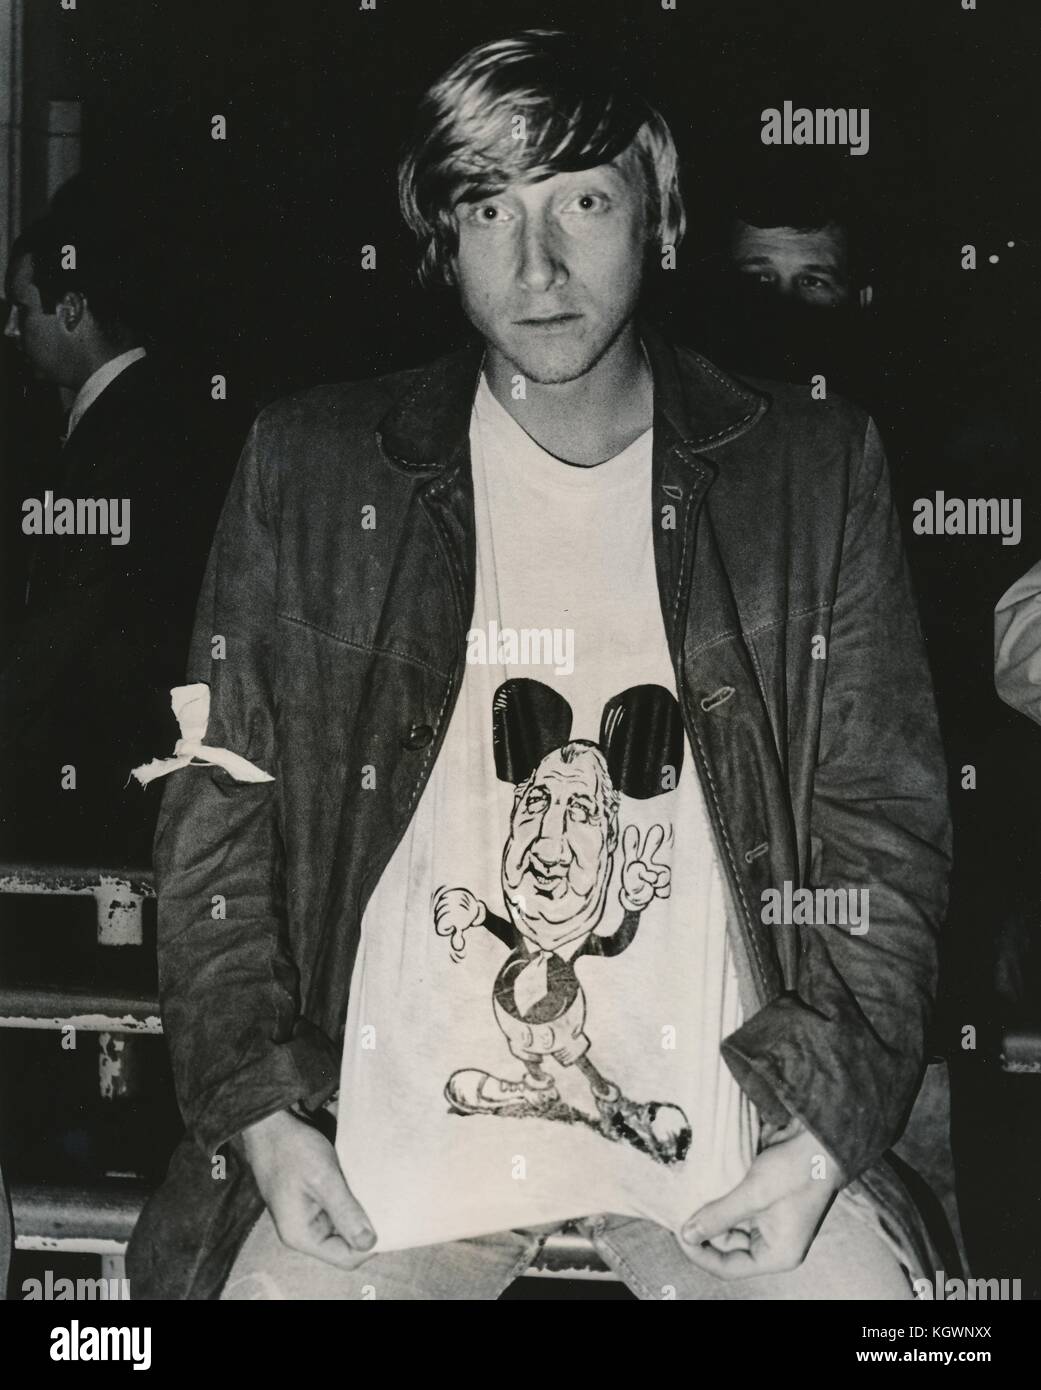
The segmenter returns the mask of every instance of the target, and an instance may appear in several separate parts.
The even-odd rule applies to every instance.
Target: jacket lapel
[[[476,558],[473,490],[469,446],[470,418],[483,360],[483,347],[474,345],[434,363],[423,372],[413,390],[383,418],[377,437],[381,451],[391,465],[416,477],[418,499],[434,527],[448,565],[456,620],[456,664],[465,660],[465,641],[474,606]]]
[[[744,926],[734,937],[742,962],[746,1009],[776,995],[794,975],[791,938],[781,939],[761,922],[762,889],[797,875],[789,798],[772,726],[712,520],[711,489],[724,462],[717,451],[753,428],[767,409],[766,400],[722,375],[693,354],[685,355],[681,370],[674,352],[651,330],[643,333],[655,378],[655,415],[652,522],[661,607],[688,733],[721,857],[731,887],[732,913]]]

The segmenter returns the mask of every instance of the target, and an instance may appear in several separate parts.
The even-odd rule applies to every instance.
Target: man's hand
[[[465,887],[450,888],[442,886],[436,890],[432,902],[435,930],[438,935],[450,937],[451,950],[454,956],[461,959],[465,952],[465,932],[475,926],[483,924],[486,918],[486,905]]]
[[[763,1146],[742,1182],[723,1197],[702,1207],[684,1226],[680,1246],[692,1263],[726,1281],[757,1275],[790,1271],[798,1266],[805,1257],[835,1195],[845,1183],[837,1162],[799,1121],[794,1120],[783,1129],[763,1129]]]
[[[655,897],[668,898],[671,893],[671,870],[666,864],[655,862],[654,857],[665,841],[665,829],[656,823],[648,831],[641,847],[639,828],[634,825],[626,826],[622,838],[623,862],[619,898],[624,910],[642,912]]]
[[[377,1240],[365,1212],[350,1192],[340,1168],[335,1149],[321,1133],[285,1110],[247,1127],[242,1134],[243,1149],[282,1242],[288,1247],[349,1271],[362,1263]]]

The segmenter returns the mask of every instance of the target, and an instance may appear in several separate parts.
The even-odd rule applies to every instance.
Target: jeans
[[[804,1262],[793,1271],[724,1282],[690,1264],[672,1233],[647,1220],[615,1215],[588,1216],[574,1223],[591,1241],[600,1257],[640,1300],[912,1300],[910,1279],[893,1252],[849,1199],[840,1194],[830,1209]],[[266,1209],[247,1239],[226,1282],[222,1300],[309,1299],[388,1299],[398,1301],[494,1300],[528,1268],[546,1236],[560,1229],[560,1224],[498,1233],[444,1244],[373,1255],[349,1273],[283,1246]],[[547,1297],[552,1298],[552,1280],[545,1280]]]

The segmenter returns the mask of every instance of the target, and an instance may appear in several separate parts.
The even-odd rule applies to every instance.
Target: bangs
[[[536,182],[560,173],[593,168],[612,161],[631,144],[642,124],[643,114],[630,103],[627,111],[609,93],[603,102],[586,94],[537,92],[523,95],[513,91],[500,95],[493,104],[482,103],[470,92],[466,109],[455,111],[454,128],[439,161],[435,158],[430,169],[431,194],[437,184],[447,203],[466,202],[499,192],[511,183]]]

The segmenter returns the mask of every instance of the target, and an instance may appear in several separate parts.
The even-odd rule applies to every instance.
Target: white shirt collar
[[[111,359],[94,372],[84,383],[78,391],[70,411],[67,430],[65,438],[68,439],[85,412],[111,383],[128,367],[147,355],[144,347],[135,347]]]

